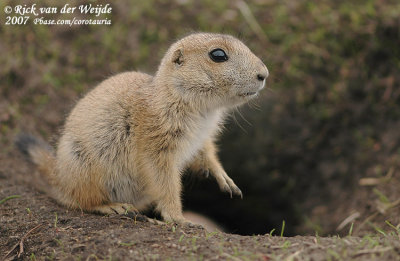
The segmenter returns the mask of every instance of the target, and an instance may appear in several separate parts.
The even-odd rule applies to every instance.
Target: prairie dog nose
[[[269,75],[269,72],[266,66],[264,66],[262,70],[259,71],[257,75],[257,79],[260,81],[264,81]]]
[[[264,81],[266,77],[264,74],[257,74],[257,79],[260,81]]]

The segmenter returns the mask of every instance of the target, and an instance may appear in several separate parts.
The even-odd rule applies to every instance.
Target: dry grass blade
[[[360,213],[358,212],[356,212],[352,214],[342,221],[336,229],[336,231],[340,231],[341,230],[348,224],[352,222],[359,217],[360,217]]]
[[[20,242],[14,245],[8,253],[4,256],[3,260],[7,260],[7,258],[19,245],[19,251],[17,257],[19,258],[24,251],[24,249],[23,245],[24,241],[31,233],[43,225],[41,223],[30,230],[21,238]]]
[[[288,256],[285,260],[287,261],[291,261],[296,260],[302,251],[303,250],[299,250],[294,253]]]
[[[381,179],[379,178],[361,178],[359,181],[359,185],[362,186],[373,186],[377,185],[381,183]]]
[[[371,250],[369,249],[361,250],[355,253],[353,256],[354,257],[367,254],[373,254],[385,252],[389,251],[393,249],[392,247],[386,247],[382,248],[372,249]]]
[[[260,39],[262,41],[265,43],[269,41],[268,40],[265,34],[265,33],[260,25],[257,21],[249,7],[246,2],[242,0],[237,0],[236,5],[239,10],[242,14],[246,21],[249,25],[252,30]]]
[[[392,177],[395,169],[393,167],[391,168],[390,168],[386,176],[385,177],[377,178],[361,178],[359,181],[359,185],[362,186],[373,186],[386,182],[390,181],[390,180]]]
[[[224,253],[220,256],[226,257],[230,260],[241,261],[241,259],[231,255],[227,253]]]
[[[377,208],[379,212],[379,213],[384,214],[390,209],[399,205],[400,203],[400,199],[397,200],[393,202],[385,203],[384,203],[380,201],[377,201]]]

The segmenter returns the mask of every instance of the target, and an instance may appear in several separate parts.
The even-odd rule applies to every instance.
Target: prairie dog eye
[[[213,50],[208,54],[213,61],[218,63],[227,61],[228,59],[228,57],[224,51],[224,50],[223,50],[219,48]]]

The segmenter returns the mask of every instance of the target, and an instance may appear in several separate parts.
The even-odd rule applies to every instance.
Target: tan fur
[[[166,221],[187,222],[182,214],[181,195],[181,174],[187,166],[197,171],[209,171],[215,178],[222,190],[241,196],[241,192],[224,170],[217,157],[214,141],[228,109],[235,107],[247,101],[257,95],[245,95],[250,92],[257,92],[264,87],[265,81],[257,79],[257,75],[269,76],[267,68],[244,44],[232,36],[215,34],[198,33],[190,35],[178,41],[170,47],[163,59],[155,76],[137,72],[122,73],[105,80],[78,102],[68,117],[54,158],[49,152],[34,150],[35,161],[46,175],[56,191],[56,197],[60,202],[68,207],[103,213],[122,213],[128,209],[135,208],[139,211],[154,203]],[[222,48],[228,55],[229,61],[217,63],[210,59],[209,52],[216,48]]]

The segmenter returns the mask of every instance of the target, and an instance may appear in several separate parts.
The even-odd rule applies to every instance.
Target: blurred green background
[[[72,6],[87,3],[112,5],[112,15],[104,16],[112,20],[112,25],[71,26],[19,25],[5,25],[4,6],[22,3],[62,7],[67,1],[9,1],[0,1],[1,24],[0,29],[0,125],[2,157],[13,154],[12,137],[21,130],[41,135],[55,144],[66,115],[78,99],[91,88],[111,75],[128,70],[137,70],[153,74],[168,46],[184,34],[196,31],[227,33],[242,39],[265,63],[270,71],[267,87],[261,97],[233,113],[220,142],[220,155],[225,169],[243,191],[244,199],[232,199],[220,193],[214,181],[208,181],[189,176],[185,178],[184,207],[212,217],[229,231],[243,234],[266,233],[274,228],[278,229],[285,219],[287,234],[304,233],[331,233],[340,219],[339,206],[351,201],[359,178],[365,176],[381,176],[400,162],[400,0],[308,1],[257,0],[251,1],[206,0],[90,1],[68,1]],[[45,15],[56,19],[73,17],[70,15]]]

